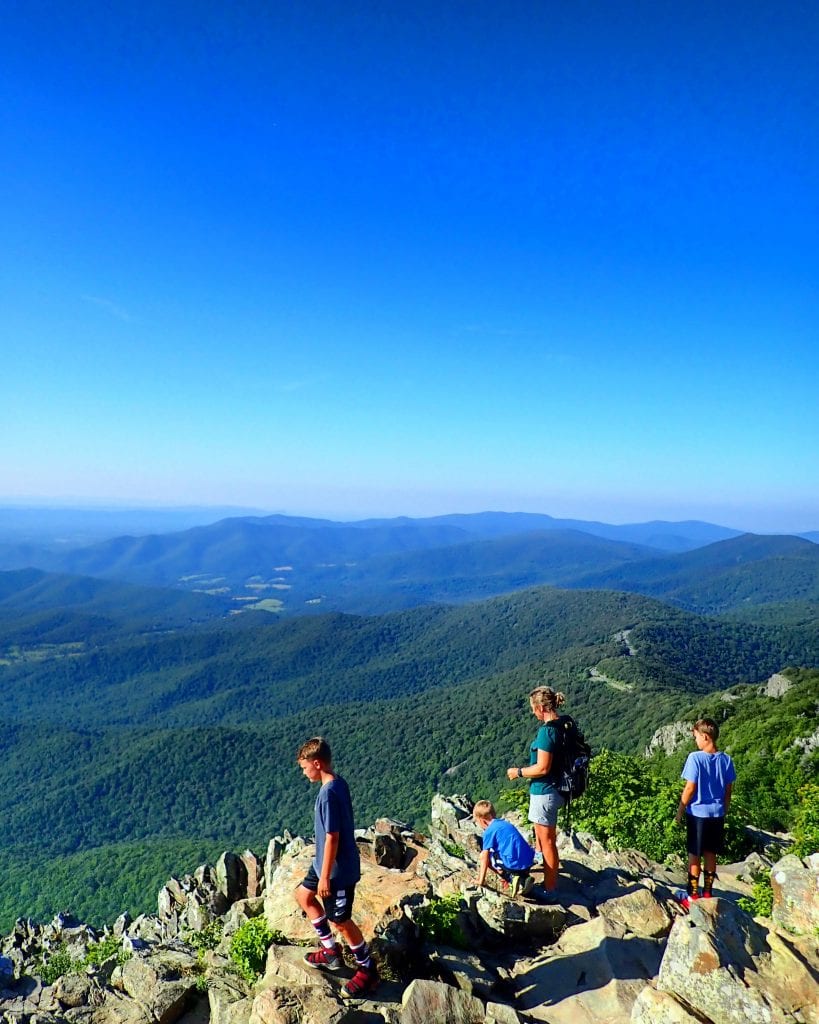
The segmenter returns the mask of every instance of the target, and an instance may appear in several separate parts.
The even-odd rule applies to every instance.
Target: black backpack
[[[569,715],[563,715],[551,724],[557,738],[556,757],[556,779],[555,786],[567,802],[583,795],[588,784],[590,762],[592,754],[590,746],[585,740],[575,721]]]

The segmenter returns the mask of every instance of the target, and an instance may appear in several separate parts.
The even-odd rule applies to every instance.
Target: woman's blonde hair
[[[542,711],[555,711],[565,703],[565,695],[561,692],[556,692],[549,687],[537,687],[530,692],[529,697],[532,707]]]

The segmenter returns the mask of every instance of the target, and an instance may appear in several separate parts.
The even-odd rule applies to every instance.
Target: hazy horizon
[[[684,515],[649,515],[627,518],[613,516],[591,511],[587,514],[568,512],[562,515],[546,508],[499,506],[452,507],[422,512],[365,510],[360,512],[340,511],[327,506],[311,507],[294,507],[234,504],[228,501],[209,503],[165,503],[140,500],[108,500],[101,498],[83,500],[74,498],[9,498],[0,496],[0,510],[106,513],[142,512],[146,513],[219,512],[227,516],[262,516],[277,515],[312,518],[343,522],[351,522],[369,519],[387,519],[398,518],[423,519],[456,514],[503,513],[514,514],[518,513],[546,515],[558,520],[574,520],[617,525],[628,525],[652,522],[702,522],[717,526],[754,533],[792,535],[819,532],[819,525],[808,525],[801,528],[750,526],[743,519],[723,520],[696,514]]]

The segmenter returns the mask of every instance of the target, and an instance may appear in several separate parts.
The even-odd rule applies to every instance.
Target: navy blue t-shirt
[[[352,804],[348,784],[337,774],[334,779],[322,785],[316,799],[314,816],[315,826],[316,852],[313,863],[316,874],[321,875],[327,833],[339,833],[339,844],[337,854],[331,872],[330,880],[337,887],[356,884],[360,878],[360,857],[354,834],[354,824]]]

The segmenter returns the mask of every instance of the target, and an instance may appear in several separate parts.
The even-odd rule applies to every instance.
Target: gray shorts
[[[565,802],[564,798],[555,790],[541,795],[530,795],[529,812],[528,817],[530,822],[545,826],[556,827],[558,818],[558,812]]]

